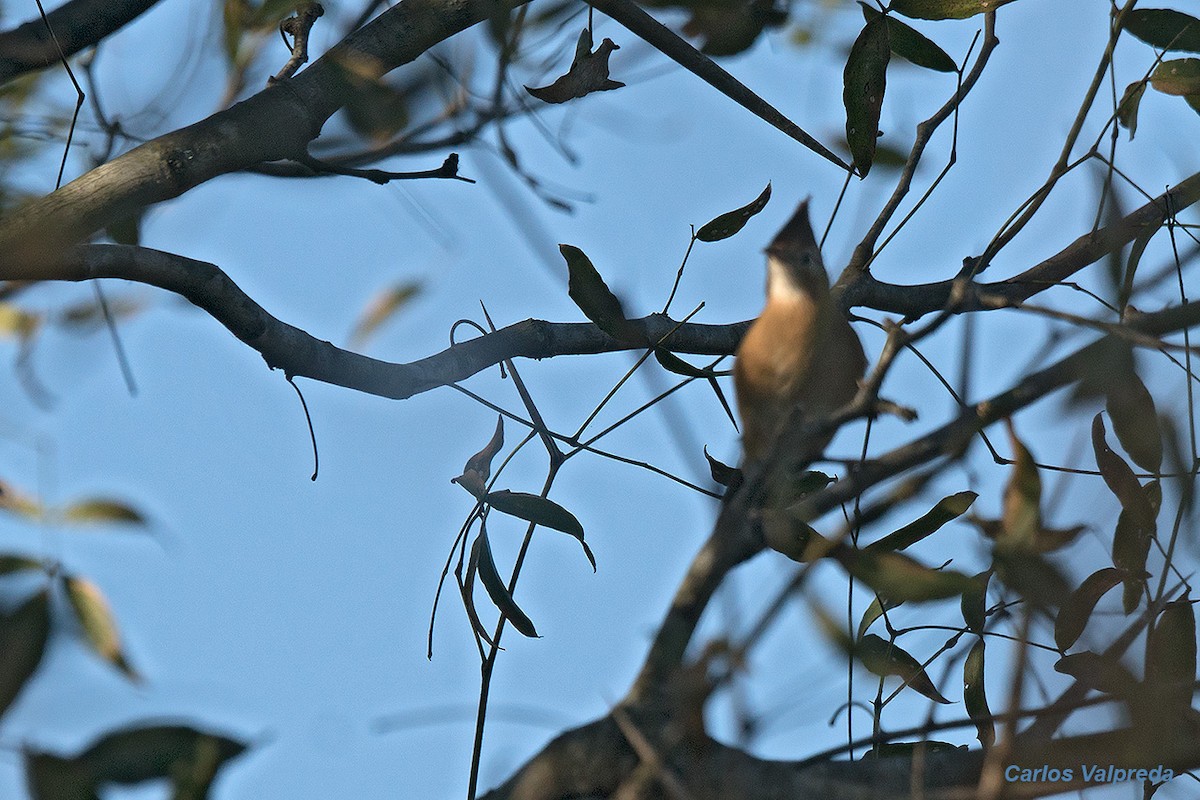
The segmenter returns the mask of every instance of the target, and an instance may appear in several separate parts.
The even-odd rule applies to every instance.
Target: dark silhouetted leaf
[[[1002,528],[997,541],[998,545],[1007,548],[1033,549],[1042,524],[1040,507],[1041,491],[1040,476],[1032,454],[1018,437],[1011,420],[1007,420],[1008,431],[1014,454],[1013,470],[1005,490],[1003,500]]]
[[[1064,602],[1056,619],[1054,634],[1056,644],[1061,651],[1067,650],[1078,640],[1091,616],[1096,605],[1102,596],[1122,581],[1122,571],[1109,567],[1100,569],[1089,576],[1082,583]]]
[[[886,16],[891,52],[918,66],[942,72],[957,72],[957,66],[953,59],[939,46],[919,32],[894,17]],[[876,9],[859,0],[864,16],[868,22],[883,15]]]
[[[997,546],[993,554],[995,571],[998,578],[1032,605],[1043,609],[1056,607],[1066,599],[1070,592],[1070,586],[1059,570],[1051,563],[1034,552],[1020,549],[1008,549]]]
[[[376,295],[368,304],[351,334],[351,339],[356,345],[360,345],[376,332],[379,327],[391,318],[419,293],[422,287],[419,281],[405,281],[386,288]]]
[[[739,232],[751,218],[763,210],[769,201],[773,189],[769,183],[756,199],[738,209],[722,214],[703,225],[696,231],[695,238],[700,241],[709,242],[719,241],[732,236]]]
[[[978,495],[970,491],[964,491],[943,498],[928,512],[918,519],[900,528],[879,540],[868,545],[865,549],[869,551],[900,551],[918,542],[939,530],[942,526],[966,512],[970,507]]]
[[[21,556],[5,554],[0,556],[0,575],[5,575],[25,570],[35,570],[42,569],[42,563],[37,560]]]
[[[891,51],[887,26],[882,16],[868,22],[852,46],[844,71],[843,101],[847,116],[846,137],[856,172],[861,177],[865,177],[873,164],[881,110],[886,86],[886,70]]]
[[[27,789],[32,800],[100,800],[95,781],[86,767],[74,759],[64,758],[55,755],[25,750],[23,754]]]
[[[482,533],[476,537],[472,547],[472,559],[476,564],[479,577],[493,602],[517,631],[528,637],[534,638],[539,637],[532,622],[516,603],[496,567],[487,536]]]
[[[87,579],[75,576],[66,576],[64,580],[65,589],[88,644],[99,656],[110,663],[134,681],[141,680],[127,660],[123,651],[116,623],[106,599],[98,587]]]
[[[149,725],[142,727],[130,727],[111,732],[100,738],[78,757],[77,761],[88,769],[99,783],[134,784],[149,780],[174,777],[189,770],[199,760],[210,760],[214,749],[218,766],[246,751],[245,743],[223,736],[202,731],[183,725]]]
[[[497,423],[493,435],[487,444],[483,448],[468,459],[460,476],[453,478],[452,482],[457,483],[462,486],[474,496],[481,497],[485,494],[487,482],[490,476],[491,464],[494,457],[504,445],[503,415],[498,415]]]
[[[985,641],[980,637],[972,647],[965,661],[963,674],[964,690],[964,705],[970,718],[975,724],[979,741],[985,750],[991,747],[995,741],[995,729],[986,695],[985,674]]]
[[[940,693],[919,662],[911,655],[895,644],[889,642],[874,634],[866,634],[854,647],[854,652],[862,664],[871,672],[881,677],[894,676],[901,678],[908,686],[935,702],[946,704],[950,702]]]
[[[740,469],[728,465],[711,456],[705,446],[704,454],[709,466],[711,476],[714,482],[724,487],[729,488],[740,484],[742,480],[742,473]]]
[[[527,92],[539,100],[555,104],[582,97],[594,92],[611,90],[624,87],[624,83],[610,79],[609,60],[612,52],[620,47],[610,39],[605,38],[596,49],[592,51],[592,37],[590,29],[586,28],[580,32],[573,61],[567,73],[561,76],[548,86],[535,88],[526,86]]]
[[[1161,62],[1152,73],[1150,78],[1151,84],[1156,90],[1165,94],[1179,96],[1200,95],[1200,59],[1194,58],[1187,58]]]
[[[579,541],[590,564],[596,571],[596,562],[593,554],[584,539],[584,531],[577,518],[562,506],[546,498],[536,495],[506,490],[500,490],[486,494],[485,500],[494,510],[568,534]]]
[[[985,12],[991,11],[1014,0],[893,0],[888,9],[911,18],[938,20],[945,19],[964,19]]]
[[[1089,651],[1065,655],[1053,666],[1057,672],[1071,676],[1092,688],[1117,697],[1130,697],[1138,692],[1138,683],[1125,667],[1115,660]]]
[[[1149,552],[1156,530],[1156,511],[1161,502],[1161,488],[1156,480],[1147,484],[1142,491],[1145,497],[1152,516],[1146,517],[1143,512],[1123,508],[1118,518],[1112,546],[1113,564],[1124,572],[1124,609],[1127,614],[1132,613],[1139,605],[1149,576],[1145,569]]]
[[[686,36],[704,38],[700,50],[709,56],[726,56],[735,55],[748,49],[768,27],[777,27],[787,19],[787,12],[772,0],[750,0],[746,2],[685,2],[692,14],[681,30]]]
[[[1117,117],[1118,123],[1129,131],[1130,141],[1134,138],[1136,132],[1140,103],[1145,93],[1147,83],[1143,81],[1137,81],[1127,86],[1121,98],[1117,111]]]
[[[922,601],[958,596],[972,587],[971,577],[958,572],[947,570],[935,570],[925,566],[903,554],[883,551],[856,550],[845,548],[837,551],[837,557],[850,574],[890,601]]]
[[[883,598],[877,594],[876,596],[863,614],[857,629],[856,638],[861,639],[866,632],[874,622],[882,616],[885,612],[902,605],[902,603]]]
[[[1126,31],[1145,42],[1159,49],[1168,50],[1200,52],[1200,20],[1181,12],[1169,9],[1134,9],[1126,15],[1124,27]]]
[[[1197,665],[1197,644],[1195,612],[1191,601],[1186,598],[1166,604],[1148,638],[1146,661],[1146,678],[1154,693],[1157,707],[1161,713],[1174,714],[1191,709]]]
[[[620,341],[644,339],[626,317],[620,300],[612,293],[587,256],[579,248],[560,243],[559,248],[567,264],[569,272],[569,296],[590,320],[602,330]]]
[[[1092,425],[1092,440],[1097,466],[1106,484],[1121,503],[1122,508],[1147,521],[1152,521],[1155,516],[1134,473],[1125,460],[1111,449],[1106,442],[1104,425],[1101,414],[1095,414]]]
[[[122,502],[103,498],[89,498],[72,503],[64,508],[62,512],[63,520],[70,523],[84,524],[93,523],[103,524],[108,523],[117,523],[137,525],[144,525],[146,521],[143,515],[135,508]]]
[[[0,616],[0,693],[0,716],[7,711],[36,670],[43,656],[50,629],[49,596],[47,591],[43,590],[36,593],[13,613]]]
[[[765,544],[769,548],[799,563],[804,563],[822,558],[835,548],[834,543],[822,536],[808,524],[785,511],[769,508],[762,511],[762,524]]]
[[[1157,422],[1157,413],[1152,396],[1135,371],[1131,369],[1109,385],[1106,401],[1106,409],[1112,421],[1114,431],[1123,448],[1138,465],[1148,472],[1157,473],[1161,467],[1163,452],[1161,435]]]
[[[967,626],[971,631],[978,634],[983,632],[986,621],[986,595],[991,576],[991,571],[985,571],[972,576],[972,585],[968,590],[964,591],[960,603],[962,615]]]

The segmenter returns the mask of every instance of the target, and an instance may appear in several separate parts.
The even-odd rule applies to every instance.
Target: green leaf
[[[986,695],[985,674],[985,642],[983,638],[979,638],[972,647],[965,661],[963,674],[964,690],[964,705],[977,730],[977,737],[985,751],[995,743],[995,729]]]
[[[47,591],[40,590],[11,614],[0,615],[0,674],[0,716],[7,711],[39,666],[44,653],[50,630],[49,596]]]
[[[890,601],[924,601],[957,596],[972,588],[972,581],[970,577],[952,570],[934,570],[903,554],[883,551],[856,550],[849,548],[843,548],[837,551],[836,556],[850,574]]]
[[[371,299],[351,334],[351,341],[359,346],[376,332],[378,328],[400,311],[421,292],[422,284],[418,281],[404,281],[386,288]]]
[[[1136,132],[1139,108],[1147,86],[1146,81],[1139,80],[1128,85],[1122,95],[1117,111],[1117,121],[1121,126],[1129,131],[1130,141],[1134,138]]]
[[[1100,569],[1089,576],[1082,583],[1064,602],[1056,619],[1054,634],[1056,644],[1061,651],[1067,650],[1078,640],[1091,616],[1096,605],[1102,596],[1121,582],[1123,575],[1122,571],[1109,567]]]
[[[960,516],[968,510],[978,495],[971,491],[964,491],[943,498],[928,512],[916,520],[900,528],[879,540],[868,545],[865,549],[869,551],[897,551],[905,549],[934,533],[947,523]]]
[[[568,534],[577,539],[581,545],[588,560],[595,571],[596,563],[593,553],[584,539],[584,530],[576,517],[563,507],[547,498],[527,493],[499,490],[487,494],[484,499],[494,510]]]
[[[992,572],[988,570],[977,574],[972,577],[972,587],[963,593],[960,604],[962,615],[967,626],[972,632],[979,634],[983,632],[986,622],[986,595]]]
[[[769,182],[764,189],[756,199],[738,209],[722,214],[703,225],[696,231],[695,238],[700,241],[713,242],[728,238],[739,232],[751,218],[763,210],[770,199],[772,188]]]
[[[889,642],[874,634],[867,634],[854,647],[854,651],[860,662],[871,672],[881,677],[894,676],[901,678],[908,686],[935,702],[946,704],[950,702],[940,693],[919,662],[912,656],[893,642]]]
[[[953,59],[939,46],[919,32],[894,17],[885,16],[892,52],[918,66],[942,72],[957,72],[957,66]],[[883,15],[873,7],[859,0],[864,16],[868,22]]]
[[[477,565],[479,578],[495,605],[517,631],[530,638],[537,638],[538,634],[532,622],[517,604],[497,570],[487,536],[481,532],[476,538],[472,546],[471,560]]]
[[[1003,503],[1002,526],[998,544],[1006,548],[1017,548],[1032,549],[1041,527],[1040,501],[1042,488],[1039,473],[1033,456],[1017,435],[1011,421],[1007,420],[1011,445],[1015,454],[1013,470],[1004,493]]]
[[[62,512],[63,520],[70,523],[84,524],[93,523],[120,523],[136,525],[146,525],[146,519],[138,510],[127,504],[114,500],[102,498],[88,498],[73,503],[64,508]]]
[[[1151,85],[1158,91],[1168,95],[1183,96],[1196,95],[1200,94],[1200,59],[1194,58],[1185,58],[1161,62],[1155,69],[1150,77]]]
[[[161,778],[174,778],[182,773],[186,774],[199,761],[211,761],[211,751],[215,750],[217,766],[243,753],[247,747],[245,743],[223,736],[202,731],[184,725],[150,725],[142,727],[131,727],[115,730],[100,738],[78,757],[77,761],[88,769],[99,783],[134,784]]]
[[[945,19],[963,19],[995,9],[1014,0],[893,0],[888,9],[911,18],[938,20]]]
[[[115,619],[105,597],[98,587],[87,579],[75,576],[65,576],[64,583],[67,595],[89,646],[102,658],[124,673],[130,680],[139,681],[139,676],[129,664],[123,651]]]
[[[847,116],[846,137],[856,171],[860,177],[865,177],[872,166],[879,129],[879,122],[886,84],[886,69],[891,53],[888,28],[884,19],[879,17],[868,22],[852,46],[844,71],[843,100]]]
[[[1135,9],[1126,15],[1124,29],[1139,39],[1159,49],[1168,50],[1200,52],[1200,20],[1181,12],[1169,9]]]
[[[559,248],[567,264],[569,272],[569,295],[586,316],[602,330],[619,341],[635,341],[645,339],[626,317],[620,300],[612,293],[587,256],[577,247],[560,243]]]

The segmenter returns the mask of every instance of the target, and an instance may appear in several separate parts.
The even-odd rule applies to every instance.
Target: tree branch
[[[71,0],[46,14],[45,22],[40,16],[12,29],[0,33],[0,86],[26,73],[44,68],[59,61],[59,51],[54,41],[56,37],[63,53],[67,58],[85,48],[96,44],[123,27],[156,4],[159,0]],[[54,39],[47,29],[47,23],[53,31]]]

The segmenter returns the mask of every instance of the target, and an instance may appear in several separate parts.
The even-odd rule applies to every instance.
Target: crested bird
[[[848,403],[855,395],[867,364],[859,338],[831,294],[829,280],[811,224],[807,198],[767,247],[766,302],[737,348],[733,372],[739,413],[742,422],[743,468],[766,459],[785,425],[829,413]],[[828,444],[831,435],[818,442],[809,442],[805,449],[816,455]]]

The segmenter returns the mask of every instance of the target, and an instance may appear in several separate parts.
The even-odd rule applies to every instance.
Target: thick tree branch
[[[376,78],[416,58],[437,43],[487,18],[495,6],[490,0],[405,0],[346,38],[296,77],[276,84],[229,109],[217,113],[204,120],[151,141],[91,171],[53,193],[25,205],[0,225],[0,279],[50,277],[58,254],[111,223],[131,216],[142,207],[174,198],[218,176],[270,161],[295,158],[306,153],[309,142],[318,136],[324,122],[344,104],[347,95],[346,70],[366,79]]]
[[[60,52],[46,27],[48,22],[64,55],[68,57],[89,46],[94,45],[126,25],[156,4],[159,0],[72,0],[47,13],[45,21],[39,16],[13,29],[0,33],[0,86],[26,73],[44,68],[60,60]]]

